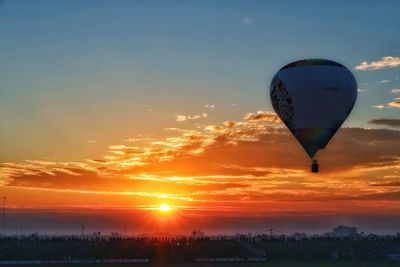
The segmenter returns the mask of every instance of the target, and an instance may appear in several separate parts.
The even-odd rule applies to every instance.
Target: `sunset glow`
[[[167,212],[170,211],[171,208],[170,207],[168,204],[161,204],[159,208],[159,210],[163,212]]]
[[[399,3],[366,5],[351,0],[344,9],[342,3],[314,1],[311,9],[293,1],[257,1],[251,5],[243,1],[172,1],[169,7],[164,1],[53,1],[43,1],[5,1],[0,2],[0,63],[0,196],[6,196],[5,232],[14,233],[23,227],[26,233],[79,233],[81,225],[85,224],[87,232],[121,232],[125,229],[135,234],[171,233],[180,235],[199,228],[208,233],[236,233],[271,228],[310,231],[329,229],[335,224],[359,224],[362,230],[397,231],[400,220],[400,38],[398,31]],[[355,76],[358,86],[357,100],[348,118],[327,146],[316,154],[320,167],[319,174],[309,173],[310,159],[274,111],[269,99],[269,86],[274,75],[282,66],[299,59],[317,57],[331,59],[345,65]],[[379,11],[367,6],[379,6]]]

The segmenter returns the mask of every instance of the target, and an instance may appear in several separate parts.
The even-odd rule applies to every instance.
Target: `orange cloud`
[[[275,123],[279,123],[280,121],[276,114],[277,113],[265,111],[258,111],[255,113],[247,113],[244,117],[245,120],[250,121],[266,121]]]
[[[400,98],[395,98],[395,100],[389,103],[388,102],[388,106],[395,108],[400,108]]]
[[[18,190],[41,190],[57,192],[67,198],[68,194],[97,195],[99,204],[127,205],[127,201],[121,198],[128,198],[136,205],[141,205],[145,208],[155,204],[154,199],[166,198],[185,211],[201,210],[207,214],[224,211],[228,213],[234,210],[246,214],[261,214],[267,211],[276,214],[298,211],[307,212],[312,209],[316,212],[340,212],[339,207],[344,211],[356,206],[372,212],[377,208],[391,213],[400,201],[397,197],[400,159],[400,131],[385,129],[345,128],[340,130],[324,151],[319,152],[318,158],[321,165],[321,174],[309,174],[309,159],[295,139],[272,112],[247,113],[242,121],[227,121],[219,125],[208,125],[200,126],[195,130],[172,128],[165,129],[166,135],[158,139],[144,137],[128,139],[123,143],[109,146],[107,154],[97,159],[88,159],[86,163],[62,162],[27,161],[22,163],[3,163],[0,167],[3,187]],[[373,199],[381,201],[373,207],[368,201]],[[385,208],[383,203],[389,199],[394,202]],[[82,205],[93,202],[82,198]]]

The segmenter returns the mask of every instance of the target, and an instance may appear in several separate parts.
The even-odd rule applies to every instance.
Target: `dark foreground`
[[[122,237],[115,238],[107,237],[75,237],[71,236],[57,237],[30,236],[26,237],[0,237],[0,265],[5,264],[9,265],[22,263],[26,266],[36,266],[40,265],[53,266],[66,266],[75,265],[83,267],[88,266],[109,266],[114,264],[139,267],[143,266],[152,267],[158,266],[175,267],[191,266],[195,267],[208,266],[212,267],[227,266],[266,266],[279,267],[294,266],[321,267],[340,266],[347,267],[366,266],[400,266],[400,236],[370,236],[366,237],[356,236],[345,238],[336,238],[318,237],[297,239],[285,236],[271,238],[267,236],[248,237],[244,236],[229,237],[179,238],[144,238]]]
[[[274,262],[252,263],[213,263],[211,264],[197,263],[165,264],[125,264],[119,266],[128,267],[246,267],[310,267],[390,267],[399,266],[399,263],[391,262],[345,262],[341,261],[337,262],[323,262],[317,261],[313,262]],[[93,265],[78,265],[81,267],[106,267],[111,265],[103,264],[97,264]],[[50,267],[64,267],[69,265],[44,265]],[[15,265],[14,266],[36,267],[39,265]]]

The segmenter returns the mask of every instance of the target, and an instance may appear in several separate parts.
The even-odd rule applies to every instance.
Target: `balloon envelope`
[[[355,103],[357,96],[357,86],[355,78],[347,68],[336,62],[328,60],[318,59],[307,59],[305,60],[297,61],[284,66],[274,77],[271,83],[270,90],[270,96],[273,107],[278,115],[300,143],[308,154],[310,158],[313,158],[317,151],[324,148],[345,120],[351,111]]]

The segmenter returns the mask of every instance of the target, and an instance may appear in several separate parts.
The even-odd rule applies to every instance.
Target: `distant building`
[[[206,234],[199,229],[197,230],[193,230],[192,233],[192,237],[197,238],[206,236],[204,235]]]
[[[340,225],[333,229],[333,236],[338,237],[345,237],[357,235],[357,228],[355,227],[350,227]]]
[[[125,236],[124,235],[118,232],[112,232],[111,235],[111,237],[118,238]]]
[[[291,236],[297,240],[301,240],[306,238],[308,236],[304,233],[295,232],[297,233],[295,233]]]

